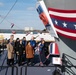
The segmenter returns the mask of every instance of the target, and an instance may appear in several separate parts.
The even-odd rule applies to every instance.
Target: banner
[[[51,55],[55,55],[55,56],[59,55],[60,57],[60,54],[57,43],[55,42],[51,43],[50,42],[49,48],[49,52]]]
[[[50,17],[52,20],[54,26],[58,34],[64,37],[71,39],[76,40],[76,10],[67,10],[63,9],[65,10],[60,9],[50,8],[48,8],[48,10]]]

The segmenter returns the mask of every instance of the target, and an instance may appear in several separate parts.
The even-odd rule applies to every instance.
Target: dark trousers
[[[19,66],[22,65],[22,55],[18,55],[18,64]]]
[[[22,57],[22,62],[25,62],[26,60],[26,54],[23,54]]]
[[[14,53],[16,64],[18,60],[17,59],[18,57],[16,52],[15,55]]]
[[[27,58],[27,66],[29,66],[29,61],[30,63],[30,65],[33,66],[33,58]]]
[[[10,59],[7,58],[7,65],[10,65],[8,66],[13,65],[14,65],[14,58]]]

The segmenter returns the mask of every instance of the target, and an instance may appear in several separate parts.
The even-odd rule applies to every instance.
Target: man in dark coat
[[[18,46],[18,53],[17,51],[18,57],[18,64],[19,66],[22,65],[22,61],[23,53],[23,49],[22,40],[20,40],[20,42]]]
[[[27,44],[26,37],[23,37],[22,41],[23,47],[23,57],[22,61],[25,62],[26,58],[26,52],[25,48]]]
[[[30,43],[34,50],[35,50],[36,44],[36,40],[35,42],[33,35],[30,41]]]
[[[20,43],[20,41],[18,37],[15,42],[15,48],[14,46],[15,50],[14,54],[15,52],[15,58],[17,63],[17,57],[18,59],[17,55],[18,47]]]

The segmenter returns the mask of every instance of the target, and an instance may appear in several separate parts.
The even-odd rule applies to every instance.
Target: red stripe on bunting
[[[57,16],[50,14],[50,17],[53,18],[60,20],[71,22],[76,22],[76,18],[68,18],[70,17],[66,18],[68,17],[63,17]]]
[[[65,10],[52,8],[48,8],[49,12],[50,10],[53,11],[63,13],[76,13],[76,10]]]

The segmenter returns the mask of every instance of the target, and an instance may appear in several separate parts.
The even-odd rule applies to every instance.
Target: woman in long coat
[[[7,45],[8,54],[7,58],[8,56],[7,61],[8,66],[9,65],[13,65],[14,63],[14,49],[12,44],[13,40],[11,38],[8,44]]]
[[[31,63],[32,66],[33,64],[34,52],[34,50],[29,41],[28,43],[27,41],[26,52],[27,64],[27,66],[30,61]]]

